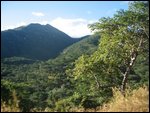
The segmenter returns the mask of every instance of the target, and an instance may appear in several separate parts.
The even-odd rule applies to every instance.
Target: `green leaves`
[[[140,52],[146,49],[147,48],[148,49],[146,45],[148,45],[147,34],[149,34],[147,29],[145,28],[148,28],[148,22],[146,25],[148,15],[146,2],[133,2],[129,8],[129,10],[119,10],[112,18],[108,17],[108,18],[104,17],[100,19],[99,20],[99,21],[89,26],[94,33],[99,33],[101,36],[100,43],[98,48],[96,52],[89,56],[84,55],[79,58],[75,63],[75,68],[73,69],[73,73],[72,73],[76,81],[76,90],[82,94],[83,95],[88,95],[84,92],[88,92],[89,95],[94,93],[96,95],[97,91],[102,92],[103,92],[102,86],[106,86],[107,85],[112,87],[121,85],[122,73],[124,73],[130,62],[130,58],[132,57],[132,52],[134,51],[138,51],[140,55],[145,53]],[[144,40],[142,44],[143,45],[140,45],[141,39]],[[123,67],[125,69],[120,69]],[[139,45],[141,46],[140,48]],[[109,87],[104,87],[107,88]]]
[[[82,38],[85,38],[79,42],[74,44],[63,51],[60,56],[55,59],[44,62],[35,61],[33,60],[15,57],[1,60],[2,62],[1,70],[2,78],[1,83],[2,93],[3,100],[7,100],[7,98],[11,98],[11,91],[15,88],[20,101],[20,105],[25,111],[29,110],[34,107],[41,109],[43,109],[48,106],[51,110],[64,111],[69,111],[71,107],[78,107],[83,106],[86,101],[90,102],[94,105],[96,103],[101,104],[109,99],[112,95],[112,87],[120,87],[123,78],[122,74],[124,74],[131,61],[133,51],[137,52],[138,54],[137,60],[131,69],[129,80],[129,85],[132,85],[132,87],[136,87],[144,83],[148,84],[148,80],[149,72],[148,68],[149,63],[148,59],[149,43],[149,18],[147,2],[133,2],[129,8],[129,10],[119,10],[112,18],[108,17],[101,18],[97,23],[88,26],[99,35],[87,36]],[[100,42],[97,41],[100,39]]]

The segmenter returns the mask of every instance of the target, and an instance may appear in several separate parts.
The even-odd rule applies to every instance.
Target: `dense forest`
[[[48,25],[42,27],[39,25],[36,26],[31,24],[30,26],[2,32],[1,38],[2,42],[1,51],[3,53],[1,57],[1,111],[20,111],[24,112],[43,111],[51,112],[58,111],[56,112],[79,111],[142,111],[149,112],[149,36],[149,2],[145,1],[136,1],[129,4],[129,10],[118,10],[113,17],[104,17],[99,19],[99,21],[93,24],[89,25],[89,27],[94,33],[94,35],[90,35],[77,39],[73,39],[67,35]],[[18,37],[31,37],[28,33],[28,28],[30,35],[33,31],[35,33],[33,37],[37,37],[40,35],[37,41],[39,43],[34,43],[34,40],[25,41],[18,45],[13,45],[13,42],[21,41]],[[57,48],[53,48],[52,52],[48,50],[49,47],[46,44],[49,40],[53,40],[61,36],[62,37],[56,39],[61,43],[57,45],[52,42]],[[43,43],[41,43],[41,37],[49,37],[47,36],[53,34],[53,38],[45,39]],[[25,47],[26,43],[30,43],[28,47],[35,47],[39,48],[36,50]],[[17,37],[16,40],[11,39],[12,41],[9,40],[10,37]],[[42,30],[42,35],[40,31],[36,32],[33,29]],[[48,34],[48,29],[55,30]],[[36,28],[29,29],[31,26]],[[18,46],[21,49],[17,51]],[[41,48],[46,49],[44,52]],[[10,53],[14,51],[14,55]],[[47,54],[47,56],[42,56]],[[37,28],[40,26],[40,29]]]

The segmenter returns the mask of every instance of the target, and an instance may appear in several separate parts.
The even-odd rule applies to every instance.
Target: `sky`
[[[12,29],[21,26],[29,25],[31,23],[39,23],[43,25],[48,24],[49,24],[64,32],[70,36],[76,38],[92,34],[90,30],[87,25],[96,22],[102,17],[113,17],[113,16],[117,10],[122,9],[127,10],[128,8],[128,1],[1,1],[1,31],[9,29]]]

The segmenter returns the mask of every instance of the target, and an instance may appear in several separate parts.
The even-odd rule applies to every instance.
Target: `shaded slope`
[[[77,58],[84,54],[89,54],[89,55],[96,51],[97,48],[99,43],[100,36],[98,35],[93,35],[89,36],[90,35],[86,36],[79,39],[83,39],[79,41],[64,49],[59,56],[52,60],[50,59],[48,62],[52,65],[67,65],[67,63],[75,61]]]
[[[2,58],[9,57],[14,57],[12,56],[31,58],[29,59],[45,60],[56,57],[63,49],[77,41],[79,40],[75,39],[74,39],[70,37],[66,34],[51,26],[47,24],[47,25],[34,24],[30,24],[30,25],[10,30],[2,31],[1,34],[1,56]]]

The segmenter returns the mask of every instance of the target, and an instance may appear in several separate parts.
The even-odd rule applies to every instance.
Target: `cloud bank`
[[[86,35],[91,35],[92,33],[90,29],[88,28],[88,24],[91,24],[97,21],[95,20],[89,20],[81,18],[74,18],[72,19],[59,17],[57,18],[56,18],[50,21],[44,20],[35,21],[35,20],[30,21],[30,23],[28,22],[21,22],[16,25],[6,26],[2,26],[1,28],[2,32],[3,30],[16,28],[18,27],[27,25],[31,23],[38,23],[44,25],[49,24],[58,29],[62,31],[70,36],[74,38],[78,38]]]
[[[66,33],[67,34],[72,37],[79,37],[87,35],[90,35],[91,33],[91,32],[87,25],[92,23],[96,21],[94,20],[88,20],[80,18],[70,19],[68,19],[59,17],[55,19],[50,22],[50,26],[51,25]]]

